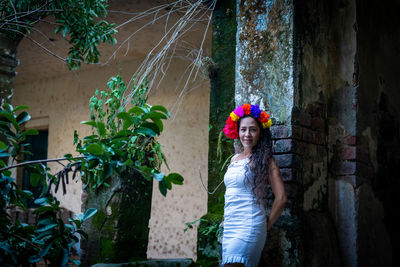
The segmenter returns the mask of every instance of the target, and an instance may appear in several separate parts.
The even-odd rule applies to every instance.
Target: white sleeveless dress
[[[224,219],[224,225],[222,247],[222,265],[229,263],[242,263],[247,267],[257,267],[267,237],[266,218],[266,214],[265,210],[261,204],[257,204],[254,194],[252,193],[251,184],[247,181],[252,181],[253,177],[252,171],[248,170],[247,174],[250,178],[245,180],[245,175],[246,171],[249,167],[249,158],[245,158],[231,163],[228,167],[227,171],[224,177],[224,181],[226,188],[225,196]]]

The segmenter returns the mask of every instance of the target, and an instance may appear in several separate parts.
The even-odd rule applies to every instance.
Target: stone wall
[[[33,225],[37,224],[37,214],[33,213],[35,209],[31,208],[24,210],[22,208],[14,206],[8,206],[6,210],[7,213],[10,217],[12,223],[15,223],[16,220],[18,220],[22,223],[27,223],[25,224]],[[68,219],[73,217],[73,211],[72,213],[69,209],[61,208],[57,215],[64,223],[69,223]]]

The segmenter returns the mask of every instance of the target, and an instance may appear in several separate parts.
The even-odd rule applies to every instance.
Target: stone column
[[[271,0],[267,1],[259,0],[251,1],[237,0],[236,70],[235,105],[241,105],[247,102],[260,105],[260,109],[266,109],[272,116],[274,122],[271,130],[275,145],[275,159],[281,170],[291,205],[296,196],[295,192],[298,188],[295,181],[296,170],[300,164],[298,155],[294,153],[293,146],[294,134],[292,124],[292,114],[295,101],[294,59],[293,30],[293,20],[294,8],[292,0]],[[279,266],[295,266],[299,264],[299,244],[300,240],[299,221],[292,207],[288,207],[268,235],[267,243],[260,265]]]
[[[132,170],[128,170],[121,176],[112,176],[108,182],[110,186],[99,189],[85,188],[82,201],[83,199],[82,211],[85,212],[87,208],[97,208],[97,213],[84,223],[84,230],[88,235],[88,239],[81,242],[81,256],[82,266],[91,266],[97,263],[112,263],[127,262],[141,260],[145,260],[147,251],[149,227],[148,222],[150,217],[153,181],[149,181],[144,178],[136,171]]]
[[[212,234],[205,236],[201,234],[205,227],[218,225],[223,221],[224,198],[225,186],[221,183],[223,179],[223,173],[221,169],[226,159],[234,152],[232,142],[223,136],[219,139],[221,131],[224,127],[228,114],[234,109],[235,77],[235,51],[236,21],[235,14],[236,0],[225,0],[223,1],[218,1],[213,12],[212,27],[212,60],[209,60],[208,67],[211,88],[210,89],[209,147],[208,160],[208,191],[213,193],[208,195],[207,214],[201,218],[206,220],[201,223],[198,232],[197,260],[196,264],[199,266],[218,266],[221,258],[220,252],[220,246],[216,239]],[[212,253],[203,253],[203,251],[210,251],[210,248]]]
[[[15,41],[2,33],[0,33],[0,101],[10,102],[10,99],[12,95],[13,85],[14,78],[16,74],[15,69],[19,63],[16,57],[16,52],[19,41]]]

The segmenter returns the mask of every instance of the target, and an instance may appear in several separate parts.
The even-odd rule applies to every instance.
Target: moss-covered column
[[[210,108],[209,155],[208,189],[211,190],[220,184],[221,180],[219,169],[221,166],[217,156],[218,142],[218,137],[224,126],[228,115],[234,108],[235,68],[235,35],[236,31],[235,10],[235,1],[219,1],[213,13],[213,28],[212,51],[212,57],[215,64],[215,70],[211,75]],[[220,201],[220,195],[224,193],[224,188],[222,185],[215,194],[209,195],[208,206],[208,212],[214,213],[223,214],[223,202]],[[225,158],[232,153],[232,146],[228,144],[223,150],[222,158]]]
[[[7,36],[0,32],[0,102],[9,102],[12,95],[12,91],[14,78],[16,74],[15,69],[19,63],[16,57],[16,52],[19,41],[11,39]]]
[[[268,1],[258,0],[253,1],[237,0],[237,24],[236,77],[235,102],[237,106],[245,103],[258,104],[262,109],[266,109],[273,117],[274,125],[271,130],[275,145],[274,156],[283,176],[291,205],[299,201],[294,201],[297,195],[293,192],[299,191],[295,179],[296,170],[300,165],[299,157],[293,150],[294,143],[292,121],[292,116],[295,100],[293,25],[294,6],[292,0],[272,0]],[[300,265],[299,257],[301,236],[296,208],[286,208],[283,214],[269,233],[267,243],[260,266],[295,266]]]
[[[215,236],[210,239],[200,234],[203,227],[216,226],[222,221],[223,216],[224,196],[225,186],[220,184],[223,179],[223,175],[224,171],[220,171],[222,166],[227,157],[233,153],[233,143],[222,136],[222,142],[218,141],[228,115],[234,109],[235,75],[235,63],[236,9],[235,11],[236,4],[235,0],[219,0],[213,12],[213,16],[212,55],[213,65],[210,69],[210,79],[211,83],[210,98],[210,120],[208,166],[208,190],[213,191],[220,185],[214,193],[208,195],[208,213],[202,218],[205,219],[200,226],[198,237],[198,255],[197,266],[218,266],[219,258],[219,246]],[[204,248],[209,245],[212,245],[212,254],[208,253],[204,253]],[[218,149],[221,153],[217,153]]]
[[[114,176],[110,182],[110,187],[100,189],[95,191],[90,189],[85,190],[82,209],[91,208],[96,208],[98,211],[89,221],[85,222],[84,228],[88,236],[88,240],[82,243],[82,266],[90,266],[96,263],[112,263],[129,262],[146,259],[149,229],[148,224],[150,217],[152,193],[153,182],[144,179],[137,171],[132,171],[123,177]]]

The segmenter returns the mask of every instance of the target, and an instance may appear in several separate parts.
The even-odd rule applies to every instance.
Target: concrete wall
[[[199,218],[206,213],[207,195],[200,182],[199,169],[205,184],[207,184],[208,129],[209,107],[209,81],[200,75],[195,81],[189,84],[190,92],[186,94],[178,110],[175,105],[182,85],[181,79],[190,61],[184,56],[193,47],[198,47],[205,29],[205,24],[201,24],[184,36],[186,42],[183,51],[174,58],[161,86],[156,90],[151,91],[148,103],[164,105],[172,111],[172,118],[166,122],[163,134],[159,138],[168,161],[170,171],[163,166],[164,172],[180,172],[185,179],[183,186],[175,186],[165,199],[159,192],[157,182],[154,186],[148,250],[148,258],[166,258],[183,257],[196,258],[196,229],[190,230],[184,233],[185,223]],[[21,63],[14,83],[15,93],[13,100],[13,105],[29,105],[32,119],[26,127],[47,128],[49,132],[48,158],[55,158],[74,151],[73,142],[73,131],[77,130],[81,137],[90,134],[90,127],[80,125],[80,121],[90,119],[89,100],[96,89],[104,90],[109,77],[120,74],[127,83],[151,47],[157,43],[164,31],[165,20],[160,20],[150,28],[141,32],[131,41],[129,46],[125,44],[112,60],[106,66],[97,65],[85,66],[79,71],[69,72],[63,63],[26,39],[20,44],[17,55]],[[110,9],[122,11],[126,13],[109,13],[109,20],[119,24],[135,15],[127,13],[142,11],[160,4],[156,1],[136,1],[132,3],[124,1],[111,1]],[[66,55],[67,44],[61,36],[53,34],[54,29],[43,23],[38,25],[31,37],[43,41],[44,45],[62,56]],[[80,214],[81,197],[81,183],[79,181],[69,185],[67,195],[56,194],[63,206]],[[117,36],[118,44],[149,20],[145,19],[121,27]],[[119,45],[113,48],[102,46],[102,55],[101,62],[105,62]],[[204,49],[205,56],[210,52],[210,36],[207,36]],[[38,31],[46,34],[53,40],[42,40]],[[179,15],[175,13],[169,19],[169,23],[174,23]],[[54,172],[61,168],[55,164],[49,164]],[[158,15],[166,14],[166,10],[162,9]]]

